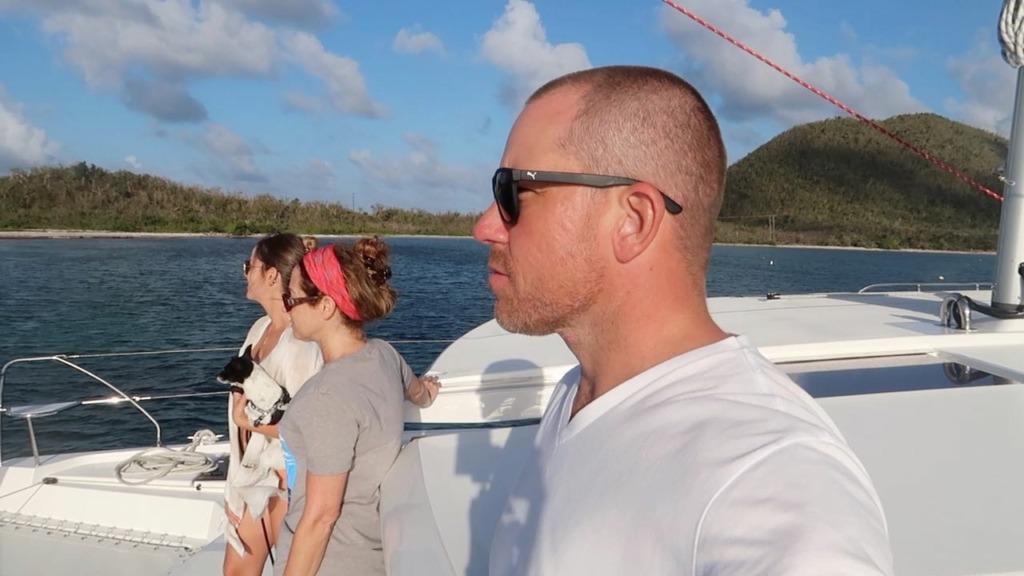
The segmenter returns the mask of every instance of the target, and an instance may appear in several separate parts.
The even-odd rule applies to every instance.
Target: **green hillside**
[[[846,245],[887,248],[994,249],[1001,203],[957,179],[878,132],[851,118],[838,118],[799,126],[784,132],[729,168],[725,200],[721,215],[719,241]],[[993,134],[931,114],[895,116],[879,124],[1000,194],[1003,186],[993,172],[1006,157],[1007,141]],[[774,220],[774,235],[769,227]]]
[[[244,234],[263,234],[275,231],[292,231],[321,235],[371,233],[392,234],[468,235],[477,214],[440,213],[375,206],[368,212],[352,210],[338,203],[306,202],[276,198],[269,195],[248,196],[179,184],[166,179],[123,171],[111,172],[83,162],[76,165],[19,170],[0,178],[0,230],[43,229],[104,230],[122,232],[180,232]]]
[[[718,242],[836,245],[872,247],[974,250],[994,250],[1001,204],[857,121],[843,118],[801,125],[779,135],[729,168],[725,200],[717,235]],[[252,196],[182,185],[162,178],[123,171],[112,172],[83,162],[76,165],[17,170],[0,178],[0,230],[44,228],[160,232],[210,232],[256,234],[285,229],[313,234],[348,234],[361,233],[469,235],[477,214],[437,213],[375,206],[368,212],[349,210],[343,204],[280,199],[268,195]],[[1007,144],[1004,138],[931,114],[895,116],[882,123],[886,128],[1001,194],[1002,185],[992,171],[1005,159]]]

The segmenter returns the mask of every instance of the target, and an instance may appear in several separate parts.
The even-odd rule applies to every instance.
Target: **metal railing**
[[[26,420],[31,450],[37,466],[40,462],[38,445],[33,420],[58,414],[73,407],[100,404],[114,405],[129,403],[153,424],[155,431],[155,446],[162,446],[162,430],[159,422],[140,403],[146,401],[203,397],[228,394],[229,390],[206,392],[190,392],[153,395],[130,395],[100,376],[76,363],[78,360],[96,358],[134,357],[178,354],[237,353],[238,347],[213,347],[207,348],[80,354],[61,354],[13,359],[4,364],[0,371],[0,419],[4,416]],[[50,362],[62,365],[87,376],[92,380],[112,391],[113,396],[13,406],[5,405],[4,392],[9,370],[13,365],[36,362]],[[388,339],[393,344],[453,343],[453,339]],[[2,427],[0,427],[0,463],[3,459],[2,440]]]
[[[909,289],[919,292],[942,290],[990,290],[994,285],[990,282],[902,282],[900,283],[881,283],[868,285],[858,290],[858,294],[897,290],[906,291]]]
[[[163,394],[159,395],[130,395],[100,376],[72,361],[88,358],[97,358],[164,355],[171,354],[194,354],[210,352],[238,352],[236,347],[213,348],[92,354],[56,355],[11,359],[0,368],[0,417],[5,416],[26,420],[32,453],[37,467],[40,463],[39,450],[33,420],[58,414],[75,406],[102,404],[116,405],[126,402],[130,404],[151,422],[155,429],[155,446],[162,446],[162,431],[159,422],[139,403],[143,401],[223,395],[227,395],[227,391]],[[114,392],[113,396],[36,404],[8,406],[4,402],[4,390],[10,368],[14,365],[34,362],[53,362],[67,367],[87,376],[92,380]],[[2,462],[2,434],[0,434],[0,462]]]

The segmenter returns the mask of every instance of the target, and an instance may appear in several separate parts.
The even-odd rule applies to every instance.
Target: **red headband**
[[[332,298],[340,310],[349,318],[354,321],[363,321],[348,290],[344,272],[332,246],[326,246],[305,254],[303,258],[303,263],[311,281],[322,293]]]

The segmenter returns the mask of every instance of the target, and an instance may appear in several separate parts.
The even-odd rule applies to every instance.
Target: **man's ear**
[[[661,200],[660,191],[645,182],[639,182],[630,186],[621,195],[617,204],[617,220],[614,224],[613,248],[616,258],[621,262],[631,261],[644,252],[653,241],[664,217],[665,211],[660,204]]]

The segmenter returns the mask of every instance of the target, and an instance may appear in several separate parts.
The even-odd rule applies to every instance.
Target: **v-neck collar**
[[[681,368],[713,355],[742,346],[742,336],[730,335],[726,338],[668,359],[621,383],[592,401],[570,419],[574,399],[579,390],[581,372],[576,368],[576,381],[566,393],[567,397],[561,406],[561,411],[558,415],[557,444],[564,443],[580,433],[620,405],[631,396],[665,377],[671,376]]]

